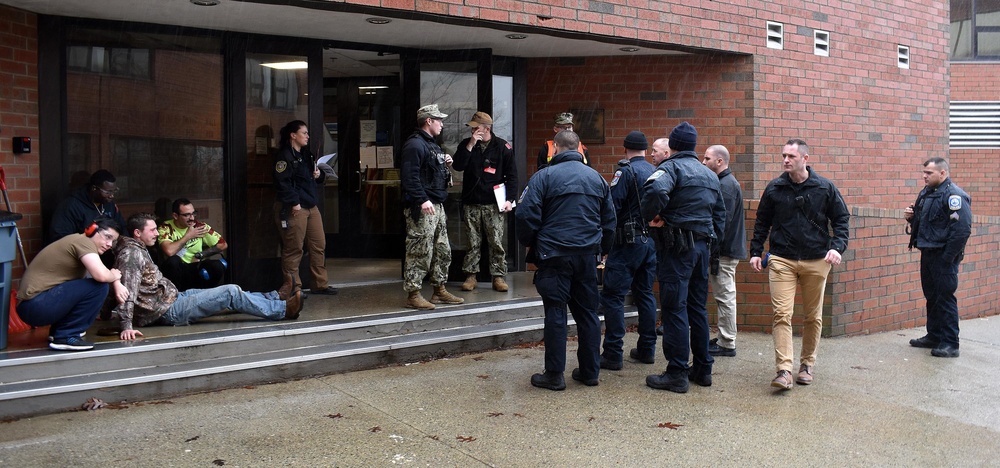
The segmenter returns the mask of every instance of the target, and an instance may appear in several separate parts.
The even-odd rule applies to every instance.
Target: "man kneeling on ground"
[[[121,282],[130,293],[128,300],[114,310],[121,319],[121,340],[131,340],[143,334],[132,327],[152,324],[186,325],[227,310],[240,312],[272,320],[296,320],[302,307],[301,291],[279,290],[279,299],[269,299],[264,294],[243,292],[237,285],[225,285],[210,289],[192,289],[180,293],[172,282],[164,277],[151,258],[147,248],[156,245],[158,234],[154,214],[140,213],[131,216],[126,222],[127,236],[122,236],[115,248],[116,258],[115,267],[121,271]]]

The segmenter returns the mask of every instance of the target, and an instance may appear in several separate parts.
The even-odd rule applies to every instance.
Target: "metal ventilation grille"
[[[951,148],[1000,148],[1000,101],[951,101],[950,106],[950,123],[949,128]]]

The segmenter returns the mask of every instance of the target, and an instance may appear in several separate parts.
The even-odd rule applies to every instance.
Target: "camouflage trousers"
[[[404,216],[406,220],[406,247],[404,267],[404,291],[409,292],[420,290],[424,279],[429,273],[432,285],[441,285],[446,282],[449,268],[451,263],[451,249],[447,232],[447,218],[443,204],[434,204],[435,214],[431,215],[421,213],[415,222],[410,211],[419,207],[404,209]]]
[[[507,272],[506,256],[503,241],[506,213],[500,212],[496,204],[486,205],[464,205],[464,220],[467,228],[469,243],[469,249],[465,257],[462,270],[467,274],[479,273],[480,268],[481,248],[484,236],[489,246],[489,267],[492,277],[505,276]]]

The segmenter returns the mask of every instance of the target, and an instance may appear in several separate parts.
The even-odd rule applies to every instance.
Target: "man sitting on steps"
[[[115,247],[116,258],[115,267],[121,271],[121,281],[129,293],[128,300],[113,311],[121,318],[120,340],[131,340],[143,334],[133,327],[153,324],[186,325],[228,310],[240,312],[272,320],[296,320],[302,308],[302,294],[293,287],[278,290],[279,299],[271,299],[260,293],[249,293],[234,285],[225,285],[210,289],[191,289],[180,293],[170,280],[166,279],[151,258],[147,248],[156,245],[158,234],[154,214],[138,213],[130,217],[126,222],[127,236],[122,236]]]

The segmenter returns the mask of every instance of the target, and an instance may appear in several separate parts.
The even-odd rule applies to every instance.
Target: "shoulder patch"
[[[958,195],[950,195],[948,199],[948,203],[949,209],[953,211],[959,211],[962,207],[962,198]]]
[[[647,180],[654,180],[658,178],[663,175],[666,172],[662,170],[657,170],[652,173]]]
[[[622,170],[617,170],[619,171],[616,171],[610,184],[611,187],[615,187],[618,182],[622,174]]]
[[[519,204],[522,203],[525,196],[527,192],[529,187],[526,185],[519,198],[518,197],[518,202]]]
[[[275,172],[280,173],[284,172],[287,168],[287,162],[284,160],[280,160],[276,162],[275,167]]]

